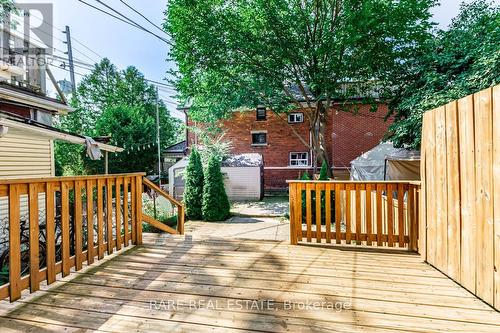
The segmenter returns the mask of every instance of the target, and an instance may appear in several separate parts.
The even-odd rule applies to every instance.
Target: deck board
[[[144,245],[124,251],[110,259],[77,272],[51,286],[42,285],[39,292],[23,297],[18,303],[10,304],[3,300],[0,304],[0,332],[57,332],[61,331],[140,332],[369,332],[500,332],[500,314],[414,255],[400,251],[369,251],[311,246],[291,246],[283,242],[217,238],[194,239],[181,236],[161,236],[144,234]],[[287,302],[317,302],[325,302],[323,309],[286,308]],[[254,300],[270,300],[270,310],[263,305],[255,306]],[[339,302],[346,307],[340,311],[327,307]],[[153,300],[161,309],[150,307]]]

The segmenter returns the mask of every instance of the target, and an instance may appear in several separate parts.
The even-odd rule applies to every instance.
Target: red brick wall
[[[278,116],[268,110],[266,121],[256,121],[256,111],[235,112],[231,119],[222,121],[220,125],[226,132],[226,139],[231,140],[233,147],[232,154],[253,153],[261,153],[264,161],[264,183],[266,189],[278,189],[287,187],[286,179],[295,179],[307,170],[311,175],[312,169],[288,167],[290,152],[307,152],[308,148],[299,140],[290,127],[291,125],[300,136],[309,143],[309,129],[307,120],[303,123],[288,125],[286,115]],[[371,106],[361,105],[356,115],[341,110],[336,106],[329,110],[327,121],[327,147],[330,158],[330,162],[335,168],[334,173],[336,177],[346,178],[346,171],[341,169],[350,166],[350,161],[378,144],[387,130],[389,123],[384,122],[383,118],[387,112],[387,106],[381,103],[376,113],[369,112]],[[251,131],[267,131],[267,146],[252,146],[252,138]],[[188,144],[191,145],[195,139],[194,134],[188,131]],[[196,125],[188,120],[188,126]]]

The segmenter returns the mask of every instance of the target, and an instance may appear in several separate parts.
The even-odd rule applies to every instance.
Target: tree
[[[203,219],[207,221],[222,221],[228,218],[230,214],[230,205],[224,186],[224,182],[220,166],[220,162],[216,156],[213,156],[209,161],[206,170],[203,191],[203,204],[202,211]]]
[[[151,173],[157,160],[156,129],[156,103],[157,95],[155,87],[147,82],[143,75],[134,67],[129,67],[124,70],[120,71],[107,59],[103,59],[100,63],[96,64],[91,73],[83,78],[78,87],[76,96],[72,97],[71,104],[76,110],[70,114],[59,118],[58,126],[59,128],[93,137],[98,136],[111,136],[111,144],[126,148],[124,152],[110,155],[109,162],[109,172],[124,172],[143,171]],[[102,161],[92,161],[85,157],[84,147],[72,147],[58,143],[56,149],[56,159],[59,171],[68,174],[93,173],[103,172],[104,167]],[[162,146],[168,146],[176,141],[180,132],[180,121],[171,117],[169,112],[164,103],[160,100],[159,104],[160,126],[160,139]]]
[[[321,167],[319,176],[319,180],[329,180],[328,174],[329,174],[328,170],[328,166],[326,162],[324,160],[323,163]]]
[[[426,42],[421,54],[408,66],[410,74],[407,81],[402,82],[402,87],[398,92],[392,106],[396,120],[390,128],[389,138],[398,146],[407,145],[418,150],[421,142],[422,115],[426,111],[486,88],[500,83],[500,19],[500,6],[494,6],[483,0],[477,0],[467,4],[463,4],[459,14],[446,31],[440,30]]]
[[[196,149],[192,149],[189,158],[188,166],[186,167],[185,182],[184,201],[185,205],[187,218],[193,220],[201,220],[203,217],[202,211],[203,201],[203,195],[204,179],[203,168],[200,155]]]
[[[264,103],[272,112],[281,113],[305,105],[305,116],[312,134],[312,144],[291,127],[301,142],[314,152],[313,162],[315,166],[328,161],[325,127],[326,111],[332,104],[332,100],[344,100],[355,93],[369,96],[368,92],[374,90],[373,81],[383,96],[389,97],[395,83],[401,80],[406,64],[427,37],[431,26],[429,9],[435,4],[436,0],[402,0],[398,1],[376,0],[244,0],[205,0],[201,1],[183,0],[170,0],[168,6],[165,27],[174,42],[170,55],[178,64],[175,83],[181,97],[190,102],[190,115],[193,119],[205,122],[227,117],[231,111],[240,108],[251,108]],[[356,112],[356,106],[349,107],[345,102],[345,109]]]

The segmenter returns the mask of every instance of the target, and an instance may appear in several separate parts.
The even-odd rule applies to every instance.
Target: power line
[[[116,10],[109,6],[99,0],[95,0],[99,3],[103,5],[111,10],[115,12],[122,17],[117,16],[104,10],[103,9],[90,4],[82,0],[77,0],[80,2],[103,13],[123,22],[132,26],[140,30],[142,30],[156,37],[160,40],[171,46],[173,45],[171,42],[164,38],[145,28],[141,25],[130,19]]]
[[[144,15],[133,7],[124,1],[122,0],[120,0],[123,4],[133,11],[139,15],[156,28],[164,33],[166,32],[160,27],[156,24],[150,20]]]

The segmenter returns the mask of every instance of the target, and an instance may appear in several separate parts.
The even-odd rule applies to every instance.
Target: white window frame
[[[297,123],[303,123],[304,121],[304,113],[302,112],[293,112],[288,114],[288,123],[292,124]],[[300,120],[297,120],[298,115],[300,118]],[[291,119],[293,116],[294,120],[292,121]]]
[[[290,152],[289,155],[289,166],[292,167],[309,167],[309,152]],[[298,158],[292,159],[292,155],[294,154],[305,154],[305,158]],[[293,161],[297,163],[293,165]]]
[[[267,131],[263,130],[259,131],[251,131],[251,145],[254,146],[267,146],[268,144],[268,140]],[[265,134],[266,136],[266,142],[264,143],[254,143],[253,140],[253,135],[255,134]]]

